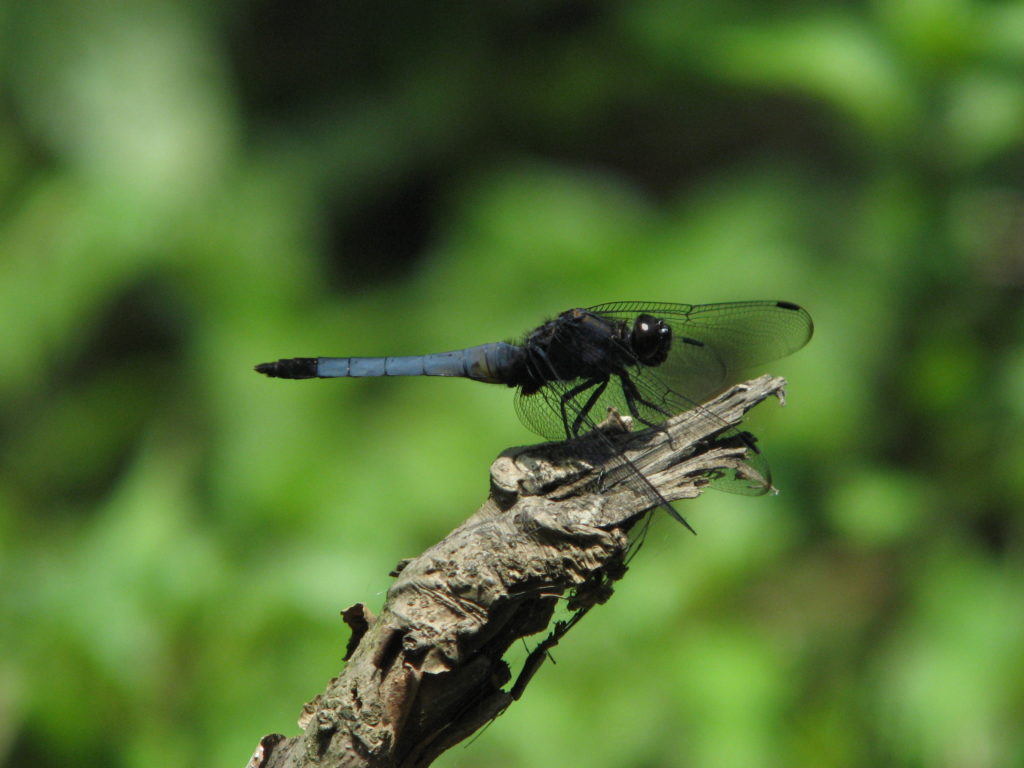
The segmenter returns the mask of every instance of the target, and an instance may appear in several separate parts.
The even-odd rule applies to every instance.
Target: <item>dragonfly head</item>
[[[630,337],[632,349],[639,362],[645,365],[654,366],[659,365],[666,360],[672,344],[672,329],[665,321],[648,314],[641,314],[636,317]]]

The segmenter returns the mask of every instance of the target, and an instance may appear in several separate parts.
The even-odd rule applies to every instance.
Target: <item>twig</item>
[[[737,425],[749,409],[771,395],[782,396],[783,379],[765,376],[734,387],[703,406],[705,411],[680,414],[658,428],[630,434],[622,419],[608,419],[597,437],[509,449],[491,465],[491,496],[474,515],[421,555],[400,565],[380,616],[375,617],[360,603],[342,614],[352,633],[344,671],[305,707],[299,722],[305,733],[292,739],[276,734],[265,737],[250,762],[251,768],[379,766],[417,768],[428,765],[440,754],[501,714],[525,689],[549,651],[588,610],[612,596],[612,583],[625,573],[630,529],[643,519],[653,500],[629,472],[620,471],[622,451],[667,502],[699,496],[715,472],[737,472],[765,482],[743,462],[751,444],[726,427]],[[546,629],[559,600],[568,595],[572,617],[559,623],[531,654],[512,687],[505,690],[513,675],[502,657],[513,642]]]

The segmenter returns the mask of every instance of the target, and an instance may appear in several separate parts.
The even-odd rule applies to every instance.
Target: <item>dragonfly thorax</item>
[[[535,329],[523,342],[524,355],[513,385],[521,386],[523,394],[532,394],[549,382],[580,380],[598,382],[620,373],[627,367],[641,361],[633,348],[634,336],[638,338],[646,356],[653,361],[645,364],[656,365],[666,358],[671,339],[671,330],[664,326],[669,335],[666,339],[656,320],[650,316],[639,333],[626,322],[603,317],[583,309],[573,309]]]

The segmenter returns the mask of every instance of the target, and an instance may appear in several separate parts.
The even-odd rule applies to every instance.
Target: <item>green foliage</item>
[[[0,761],[10,765],[241,765],[264,733],[293,729],[300,708],[340,667],[346,633],[336,613],[353,602],[382,603],[389,568],[441,537],[485,498],[489,460],[506,447],[533,439],[515,420],[509,391],[461,380],[280,381],[258,378],[251,365],[281,356],[435,352],[515,336],[562,309],[614,300],[698,302],[780,297],[809,307],[818,331],[808,349],[768,369],[791,380],[786,410],[766,404],[752,419],[784,493],[756,499],[709,494],[685,510],[698,539],[660,520],[615,599],[581,623],[517,705],[468,748],[450,751],[439,765],[1000,766],[1024,763],[1024,555],[1020,509],[1024,500],[1024,238],[1024,4],[953,0],[829,4],[639,3],[388,4],[389,13],[345,4],[196,3],[36,0],[0,10],[0,564]]]

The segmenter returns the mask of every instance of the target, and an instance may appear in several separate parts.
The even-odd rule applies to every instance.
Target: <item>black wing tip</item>
[[[809,341],[814,332],[814,323],[808,311],[804,308],[796,303],[785,301],[776,301],[776,307],[786,310],[795,312],[801,315],[806,326],[807,332],[806,338],[799,346],[801,347]]]
[[[298,379],[313,378],[317,376],[317,370],[318,358],[292,358],[290,359],[282,359],[274,362],[262,363],[254,366],[254,370],[269,377],[275,378]]]

